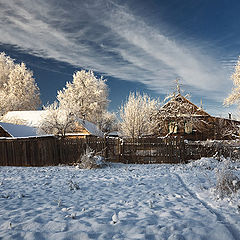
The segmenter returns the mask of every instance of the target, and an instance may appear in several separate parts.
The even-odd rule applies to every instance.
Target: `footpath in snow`
[[[218,199],[214,193],[215,177],[215,172],[220,163],[212,159],[203,159],[186,165],[135,165],[113,164],[103,169],[83,170],[67,166],[33,168],[11,167],[0,167],[0,239],[111,239],[190,239],[232,240],[240,239],[240,230],[239,193],[232,198]],[[234,167],[235,174],[239,174],[240,167],[238,163]]]

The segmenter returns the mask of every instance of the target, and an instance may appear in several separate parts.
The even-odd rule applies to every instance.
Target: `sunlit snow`
[[[214,240],[239,239],[240,231],[239,195],[235,194],[232,198],[218,199],[214,191],[215,179],[215,171],[222,163],[212,159],[203,159],[186,165],[166,165],[162,164],[150,165],[135,165],[111,164],[103,169],[85,170],[67,166],[45,167],[36,168],[12,167],[0,167],[0,239],[6,239],[146,239],[209,239]],[[239,175],[240,165],[236,163],[232,165],[233,171]]]

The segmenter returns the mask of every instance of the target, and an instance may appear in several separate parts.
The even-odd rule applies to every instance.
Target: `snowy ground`
[[[0,239],[115,239],[201,239],[228,239],[240,239],[240,229],[239,194],[230,199],[217,200],[214,193],[215,175],[215,169],[219,165],[214,159],[203,159],[186,165],[132,165],[114,164],[104,169],[88,170],[81,170],[67,166],[32,168],[0,167]],[[240,166],[236,165],[232,170],[239,174]]]

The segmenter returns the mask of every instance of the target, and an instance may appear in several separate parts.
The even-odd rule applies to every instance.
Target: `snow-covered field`
[[[193,240],[202,239],[240,239],[240,225],[239,194],[219,201],[214,193],[215,177],[215,171],[219,164],[214,159],[203,159],[184,165],[135,165],[113,164],[103,169],[87,170],[82,170],[67,166],[33,168],[13,167],[0,167],[0,239],[115,239],[189,239]],[[232,169],[239,176],[240,166],[235,164]]]

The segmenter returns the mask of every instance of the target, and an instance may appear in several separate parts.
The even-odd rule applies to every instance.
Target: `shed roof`
[[[36,128],[23,125],[12,124],[10,123],[0,122],[0,125],[7,133],[13,137],[17,138],[20,137],[35,137],[39,134],[37,134],[37,130]]]

